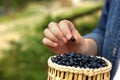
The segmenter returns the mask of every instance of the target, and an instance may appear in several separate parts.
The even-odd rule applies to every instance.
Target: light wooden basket
[[[102,57],[101,58],[105,60],[108,66],[102,68],[94,69],[87,69],[89,68],[85,69],[84,68],[80,68],[76,67],[78,68],[67,66],[62,66],[52,62],[51,60],[51,56],[48,60],[48,79],[46,80],[110,80],[110,71],[112,67],[111,63],[106,59]]]

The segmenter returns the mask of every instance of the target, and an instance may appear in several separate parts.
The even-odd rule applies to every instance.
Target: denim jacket
[[[111,72],[110,76],[111,74],[111,79],[109,80],[113,80],[113,78],[116,72],[118,65],[118,61],[120,57],[120,0],[106,0],[106,2],[103,8],[103,9],[100,19],[98,26],[89,34],[85,35],[85,38],[91,38],[95,40],[97,44],[100,55],[101,56],[105,57],[106,58],[112,63],[112,68]]]

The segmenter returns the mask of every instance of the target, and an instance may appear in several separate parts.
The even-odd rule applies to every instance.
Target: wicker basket
[[[102,57],[101,58],[105,60],[108,66],[106,67],[95,69],[91,69],[77,68],[66,66],[62,66],[52,62],[51,60],[51,56],[48,60],[48,79],[46,80],[110,80],[110,71],[112,66],[110,62],[106,59]]]

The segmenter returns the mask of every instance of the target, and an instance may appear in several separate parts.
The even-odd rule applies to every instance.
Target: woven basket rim
[[[111,72],[110,71],[112,67],[112,63],[111,65],[110,61],[103,57],[97,56],[95,57],[102,58],[104,61],[105,59],[105,61],[107,65],[106,67],[98,68],[94,69],[86,68],[86,69],[78,67],[77,68],[69,66],[58,65],[58,64],[52,62],[51,58],[56,56],[51,56],[48,60],[48,66],[57,70],[60,71],[68,72],[80,74],[84,74],[88,76],[92,76],[105,73],[107,72]]]

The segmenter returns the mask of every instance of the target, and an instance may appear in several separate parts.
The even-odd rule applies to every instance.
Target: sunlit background
[[[0,0],[0,80],[47,80],[47,61],[50,56],[54,55],[54,53],[47,48],[47,47],[43,45],[42,41],[43,35],[43,31],[51,21],[59,22],[59,21],[63,19],[67,19],[73,22],[75,26],[82,35],[84,35],[88,33],[94,29],[97,26],[101,12],[104,2],[104,0]]]

